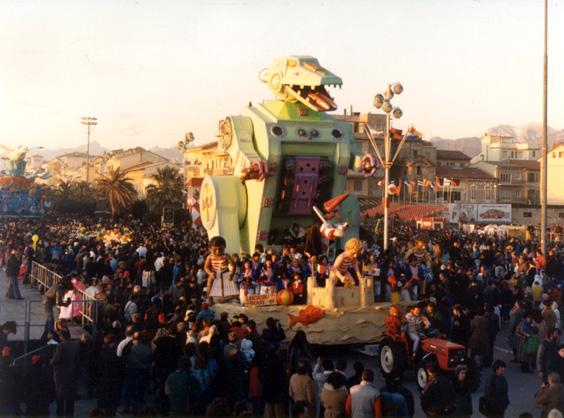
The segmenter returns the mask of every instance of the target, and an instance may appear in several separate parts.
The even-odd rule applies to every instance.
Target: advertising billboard
[[[511,204],[477,204],[477,222],[482,223],[511,223]]]

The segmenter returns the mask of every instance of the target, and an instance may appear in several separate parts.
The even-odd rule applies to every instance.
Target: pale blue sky
[[[51,148],[81,144],[86,140],[85,128],[80,125],[80,116],[97,116],[100,122],[91,138],[110,148],[137,146],[172,146],[188,131],[193,131],[199,143],[214,139],[219,119],[229,114],[237,114],[250,101],[256,102],[272,97],[256,75],[276,57],[291,54],[316,55],[321,64],[343,78],[343,89],[333,92],[340,112],[351,105],[358,111],[371,111],[372,95],[384,89],[386,82],[401,81],[406,91],[393,104],[403,107],[404,117],[397,126],[414,125],[427,136],[459,137],[482,134],[487,128],[501,123],[518,125],[541,121],[543,0],[486,0],[258,1],[161,1],[1,0],[0,11],[0,143],[10,145],[41,145]],[[564,0],[549,0],[550,126],[564,129]]]

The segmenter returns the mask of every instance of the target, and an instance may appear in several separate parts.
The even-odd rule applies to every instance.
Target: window
[[[536,151],[532,151],[532,157],[535,158],[536,156]]]
[[[526,218],[532,218],[532,212],[523,212],[523,217]]]
[[[491,193],[491,189],[487,188],[485,190],[485,199],[486,201],[490,201],[492,198]]]
[[[418,155],[418,150],[413,150],[413,157],[417,157]]]
[[[530,182],[538,182],[538,177],[537,173],[536,173],[531,172],[527,174],[527,181]]]
[[[422,173],[422,171],[421,166],[416,166],[416,173],[417,175],[421,175]]]
[[[558,158],[564,158],[564,152],[559,152],[558,154]]]
[[[354,191],[357,192],[361,192],[363,189],[363,180],[354,180],[354,185],[353,183]]]
[[[502,182],[510,182],[511,180],[511,173],[506,172],[502,172],[500,178]]]
[[[459,191],[452,191],[451,194],[451,199],[449,199],[453,202],[456,201],[460,201],[461,199],[461,192]]]
[[[559,213],[559,218],[564,218],[564,213],[562,212]]]
[[[469,191],[470,193],[470,200],[475,201],[477,197],[477,191],[475,186],[471,186]]]

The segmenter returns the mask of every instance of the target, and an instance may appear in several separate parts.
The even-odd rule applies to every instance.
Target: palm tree
[[[117,213],[132,203],[135,199],[137,194],[134,186],[130,179],[128,178],[126,173],[119,168],[115,169],[116,170],[110,169],[106,175],[102,175],[95,183],[100,194],[106,198],[111,210],[113,216],[115,217]]]
[[[154,183],[146,187],[148,205],[151,211],[158,214],[161,213],[164,207],[182,208],[184,200],[184,180],[178,170],[170,166],[166,166],[158,169],[157,173],[152,176]]]

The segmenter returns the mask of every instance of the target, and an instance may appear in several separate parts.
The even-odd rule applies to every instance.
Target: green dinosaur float
[[[221,235],[226,239],[228,252],[253,252],[256,244],[280,243],[280,233],[295,224],[305,227],[318,220],[312,206],[321,207],[322,203],[345,192],[347,171],[360,165],[361,154],[355,142],[351,124],[325,113],[338,108],[326,89],[332,86],[342,86],[342,79],[322,67],[316,59],[310,56],[287,56],[275,60],[271,66],[260,73],[259,77],[277,97],[277,99],[243,109],[240,115],[227,116],[219,125],[218,149],[231,157],[234,169],[233,175],[204,177],[200,194],[200,210],[202,222],[210,236]],[[349,226],[342,241],[358,236],[359,218],[359,206],[355,195],[350,195],[339,208],[340,219],[347,222]]]

